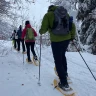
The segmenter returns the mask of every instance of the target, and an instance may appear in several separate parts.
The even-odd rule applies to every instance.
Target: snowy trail
[[[47,82],[49,77],[50,79],[51,77],[51,75],[48,77],[46,73],[47,67],[45,70],[44,68],[46,67],[42,65],[44,70],[43,73],[44,71],[44,76],[41,75],[41,78],[43,78],[41,81],[42,86],[39,87],[37,83],[38,83],[38,67],[37,67],[33,65],[34,64],[30,65],[25,62],[23,66],[22,59],[23,57],[21,53],[17,53],[15,50],[11,50],[13,51],[9,53],[11,54],[8,54],[8,56],[0,58],[0,59],[2,62],[2,68],[1,66],[0,69],[0,78],[3,78],[1,79],[0,80],[0,85],[3,87],[0,87],[0,94],[1,92],[2,96],[6,96],[7,93],[7,96],[35,96],[39,95],[41,96],[41,95],[45,96],[49,96],[50,91],[52,94],[52,95],[58,96],[58,94],[61,94],[57,92],[57,95],[56,94],[56,93],[52,91],[57,91],[52,89],[54,88],[51,85],[52,83],[51,79],[49,83]],[[3,69],[2,71],[1,68]],[[26,56],[25,57],[26,59]],[[22,85],[23,84],[25,85]]]
[[[54,90],[54,88],[52,85],[54,78],[56,78],[57,77],[54,72],[54,61],[52,55],[51,49],[49,46],[48,48],[46,47],[42,48],[42,53],[41,70],[41,86],[38,86],[38,75],[39,69],[38,67],[33,65],[34,64],[28,64],[25,62],[26,58],[26,55],[24,55],[24,65],[23,62],[23,56],[20,51],[20,53],[16,52],[16,50],[11,50],[11,46],[8,45],[12,43],[7,42],[9,43],[7,45],[6,43],[8,54],[0,58],[1,63],[0,64],[0,94],[2,94],[2,96],[39,96],[61,96],[63,95],[56,90]],[[66,54],[68,61],[68,71],[73,83],[72,84],[72,85],[78,94],[78,96],[96,96],[94,95],[96,92],[96,83],[86,66],[82,60],[78,53],[75,52],[73,53],[70,52]],[[96,65],[96,59],[95,61],[96,56],[86,53],[82,53],[84,57],[87,61],[86,61],[90,67],[90,68],[96,77],[96,69],[95,71]],[[39,46],[37,47],[38,49],[39,47]],[[39,48],[38,50],[39,53]]]

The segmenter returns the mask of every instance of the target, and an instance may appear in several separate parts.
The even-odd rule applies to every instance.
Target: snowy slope
[[[33,65],[34,64],[28,64],[25,62],[26,58],[26,53],[24,56],[24,65],[23,62],[23,56],[21,53],[22,51],[19,53],[14,50],[10,41],[7,41],[3,43],[5,45],[2,47],[6,46],[5,54],[2,55],[3,49],[4,48],[0,49],[0,96],[64,96],[56,90],[54,88],[52,85],[54,78],[56,78],[57,77],[54,72],[54,61],[52,55],[51,48],[49,47],[43,47],[42,49],[41,74],[41,86],[38,86],[38,78],[39,72],[38,67]],[[79,96],[95,96],[96,92],[96,82],[91,75],[86,66],[82,60],[79,54],[75,52],[67,52],[66,57],[67,55],[68,63],[68,71],[73,83],[72,84],[72,85]],[[96,56],[86,53],[82,53],[83,56],[91,69],[95,76],[96,78]],[[35,48],[37,54],[38,53],[39,53],[39,47],[37,44]],[[38,49],[38,52],[37,51]]]

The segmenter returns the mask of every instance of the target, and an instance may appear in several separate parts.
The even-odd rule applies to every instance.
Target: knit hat
[[[25,23],[25,25],[27,25],[31,23],[27,20]]]

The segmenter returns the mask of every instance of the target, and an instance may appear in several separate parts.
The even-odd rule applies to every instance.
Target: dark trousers
[[[27,54],[28,60],[32,59],[30,57],[30,49],[31,47],[31,51],[33,55],[33,56],[37,56],[36,55],[34,48],[35,42],[26,42]]]
[[[14,47],[16,50],[17,46],[17,39],[14,39]]]
[[[19,39],[17,40],[18,46],[17,50],[20,51],[20,41],[22,44],[22,48],[23,52],[25,52],[25,48],[24,39]]]
[[[66,84],[67,84],[67,63],[65,54],[70,41],[71,40],[65,40],[67,41],[57,42],[51,42],[51,45],[54,59],[57,72],[61,83]]]

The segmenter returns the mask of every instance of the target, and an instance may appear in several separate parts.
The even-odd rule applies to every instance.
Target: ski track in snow
[[[6,46],[9,48],[7,48],[8,54],[0,58],[1,63],[0,64],[0,94],[2,94],[2,96],[27,96],[25,95],[30,96],[62,96],[62,94],[58,92],[58,91],[54,89],[53,82],[54,78],[58,78],[57,77],[54,72],[54,66],[55,66],[51,49],[52,48],[48,47],[42,48],[42,53],[41,70],[41,77],[40,82],[41,80],[41,86],[38,85],[38,78],[39,76],[38,71],[39,73],[38,67],[33,65],[34,64],[27,64],[26,61],[26,53],[24,56],[24,65],[23,62],[23,55],[20,51],[19,53],[10,46]],[[95,96],[96,90],[96,83],[86,66],[82,60],[82,58],[76,53],[77,52],[73,53],[70,52],[66,54],[68,65],[68,71],[69,75],[72,80],[73,83],[69,85],[73,87],[77,94],[77,96]],[[96,65],[95,60],[96,59],[92,60],[90,58],[86,61],[92,70],[93,73],[96,77],[96,69],[95,71]],[[85,56],[82,57],[86,57],[86,54],[81,53]],[[39,53],[39,45],[37,48]],[[96,55],[95,57],[92,55],[95,59]],[[91,56],[90,54],[89,57]],[[11,44],[10,42],[9,44]]]

